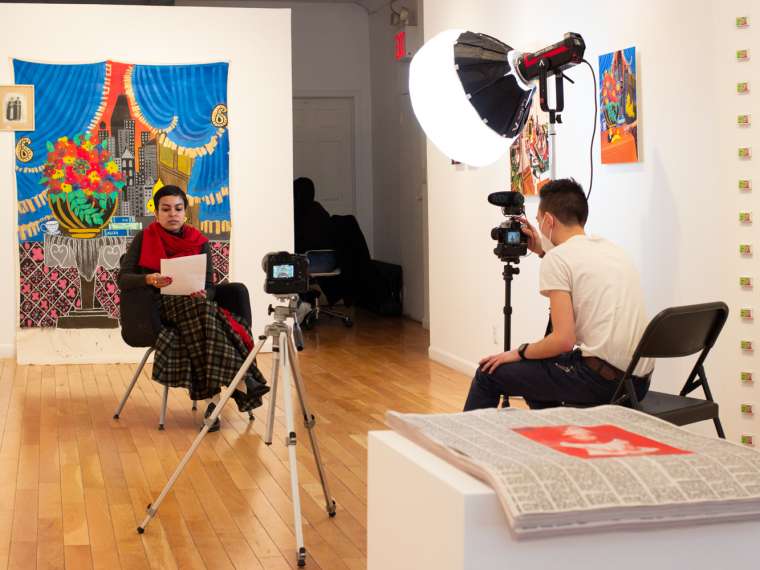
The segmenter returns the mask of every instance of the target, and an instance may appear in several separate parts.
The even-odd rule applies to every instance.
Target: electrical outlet
[[[740,316],[742,320],[750,321],[753,320],[753,309],[751,308],[741,308],[740,311]]]
[[[499,344],[499,340],[498,335],[499,334],[498,330],[498,326],[494,323],[492,326],[492,340],[494,345],[498,345]]]
[[[753,382],[753,373],[750,371],[742,371],[740,374],[740,379],[742,383],[747,384],[752,384]]]
[[[740,286],[741,287],[745,289],[751,289],[753,286],[753,281],[751,277],[745,276],[739,278],[739,282]]]
[[[747,243],[743,244],[739,244],[739,253],[743,256],[751,256],[752,254],[752,245]]]
[[[752,184],[750,179],[741,179],[739,180],[738,181],[738,186],[739,190],[744,191],[750,191],[752,188]]]
[[[740,406],[741,413],[745,415],[753,415],[754,413],[754,408],[753,404],[749,403],[742,403]]]
[[[754,435],[745,433],[746,434],[741,434],[740,441],[743,444],[749,446],[754,446]]]
[[[742,340],[740,344],[741,348],[741,350],[749,352],[753,351],[753,342],[750,340]]]

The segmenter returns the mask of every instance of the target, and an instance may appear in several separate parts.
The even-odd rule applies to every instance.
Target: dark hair
[[[541,188],[539,210],[554,215],[562,224],[585,226],[588,216],[588,204],[586,196],[580,184],[571,178],[552,180]]]
[[[314,183],[310,178],[304,177],[295,178],[293,185],[294,197],[294,204],[296,208],[309,206],[314,201],[315,195],[315,187]]]
[[[155,209],[158,210],[161,198],[169,196],[181,196],[186,210],[189,206],[189,202],[186,194],[180,187],[173,185],[167,185],[162,187],[154,194],[153,199]]]

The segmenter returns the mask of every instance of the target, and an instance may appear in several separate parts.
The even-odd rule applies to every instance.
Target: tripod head
[[[274,314],[274,320],[277,322],[284,322],[289,318],[295,318],[299,297],[296,293],[289,295],[277,295],[276,298],[280,304],[273,306],[271,303],[268,308],[268,314],[270,315]]]
[[[511,279],[513,275],[517,275],[520,274],[520,268],[512,265],[512,264],[519,265],[519,258],[515,259],[516,258],[506,259],[501,259],[505,263],[503,273],[504,280]]]
[[[304,350],[304,343],[303,334],[297,318],[297,307],[299,300],[299,294],[289,294],[287,295],[275,295],[280,304],[273,306],[271,303],[268,308],[268,315],[274,315],[274,321],[269,327],[281,328],[283,327],[287,328],[287,319],[293,319],[292,329],[295,344],[298,351]]]

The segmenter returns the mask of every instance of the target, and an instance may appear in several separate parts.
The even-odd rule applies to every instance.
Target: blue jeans
[[[618,381],[605,379],[583,363],[580,349],[550,359],[534,360],[524,360],[499,366],[491,373],[487,373],[478,368],[472,382],[463,411],[497,407],[501,396],[505,396],[504,405],[508,407],[508,396],[522,396],[531,408],[547,408],[565,404],[578,405],[594,405],[609,404],[618,386]],[[648,379],[634,379],[634,387],[639,399],[643,398],[648,389],[649,383]]]

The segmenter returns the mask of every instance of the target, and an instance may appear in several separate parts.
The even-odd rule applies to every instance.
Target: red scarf
[[[175,235],[163,229],[155,220],[143,232],[142,245],[138,265],[147,269],[160,272],[160,260],[199,254],[208,240],[200,231],[188,225],[183,226],[179,235]]]
[[[221,307],[219,307],[220,312],[224,315],[232,330],[242,341],[247,348],[249,352],[253,349],[253,340],[244,327],[232,316],[231,312]]]

